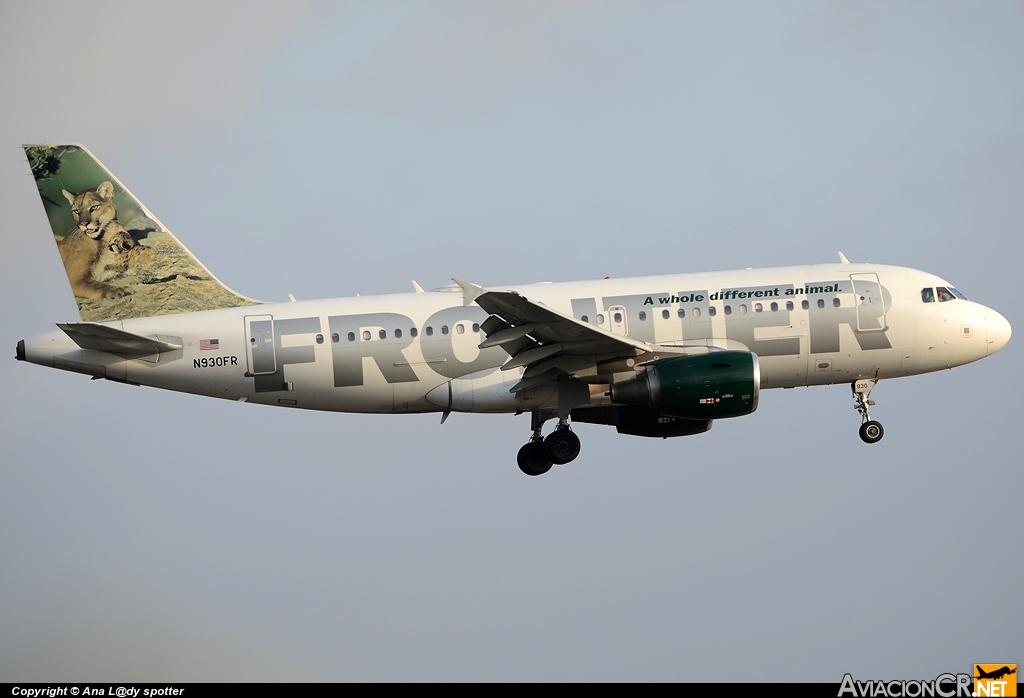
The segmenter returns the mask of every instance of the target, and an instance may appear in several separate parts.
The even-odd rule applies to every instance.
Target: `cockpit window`
[[[968,300],[963,294],[956,289],[952,287],[949,287],[949,291],[955,296],[959,299],[966,300]]]
[[[937,287],[936,292],[937,290],[938,300],[941,302],[945,302],[950,301],[956,299],[956,297],[948,288],[944,287]]]
[[[933,288],[929,287],[925,287],[921,292],[922,301],[926,303],[931,303],[935,301],[934,292]]]

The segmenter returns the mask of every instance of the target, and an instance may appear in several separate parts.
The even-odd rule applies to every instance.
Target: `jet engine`
[[[635,378],[611,385],[612,404],[656,408],[661,415],[694,420],[706,420],[747,415],[756,410],[760,385],[758,357],[749,351],[718,351],[706,354],[662,359],[649,364]]]

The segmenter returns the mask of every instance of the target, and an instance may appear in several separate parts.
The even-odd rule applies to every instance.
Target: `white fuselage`
[[[282,303],[102,323],[183,346],[179,351],[131,358],[80,348],[60,330],[25,341],[27,361],[126,382],[255,403],[347,412],[399,413],[439,411],[519,412],[543,407],[545,396],[508,392],[521,376],[523,368],[503,372],[498,368],[510,357],[501,347],[479,349],[486,312],[476,305],[464,306],[462,288],[440,291]],[[934,275],[901,267],[860,264],[830,264],[794,267],[508,286],[536,303],[600,328],[658,346],[702,345],[749,350],[759,356],[762,389],[852,382],[860,378],[890,378],[939,370],[976,361],[1001,348],[1009,340],[1010,324],[994,310],[967,300],[923,302],[922,289],[950,286]]]

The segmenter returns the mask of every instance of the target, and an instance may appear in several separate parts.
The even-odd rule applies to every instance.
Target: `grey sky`
[[[13,361],[14,343],[78,317],[20,143],[82,141],[220,278],[241,293],[268,300],[392,292],[442,285],[453,275],[486,285],[836,261],[839,248],[853,260],[900,264],[935,272],[1024,329],[1019,288],[1024,212],[1024,15],[1021,3],[317,3],[28,4],[0,1],[0,205],[5,214],[0,343],[12,358],[0,364],[6,398],[0,408],[0,678],[7,680],[277,679],[838,680],[849,670],[858,678],[929,678],[973,664],[1024,660],[1021,544],[1020,337],[993,358],[949,372],[882,383],[873,414],[887,426],[883,442],[865,446],[846,386],[766,392],[754,416],[717,422],[709,434],[666,441],[619,436],[610,428],[581,424],[582,456],[538,479],[520,474],[514,455],[529,433],[527,416],[367,416],[286,411],[117,385]]]

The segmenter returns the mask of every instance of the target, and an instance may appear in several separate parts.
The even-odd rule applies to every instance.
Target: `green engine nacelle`
[[[687,419],[707,419],[743,416],[756,410],[760,385],[760,375],[757,355],[741,351],[715,351],[707,354],[663,359],[649,364],[635,379],[611,385],[611,399],[614,404],[657,408],[661,414]]]

